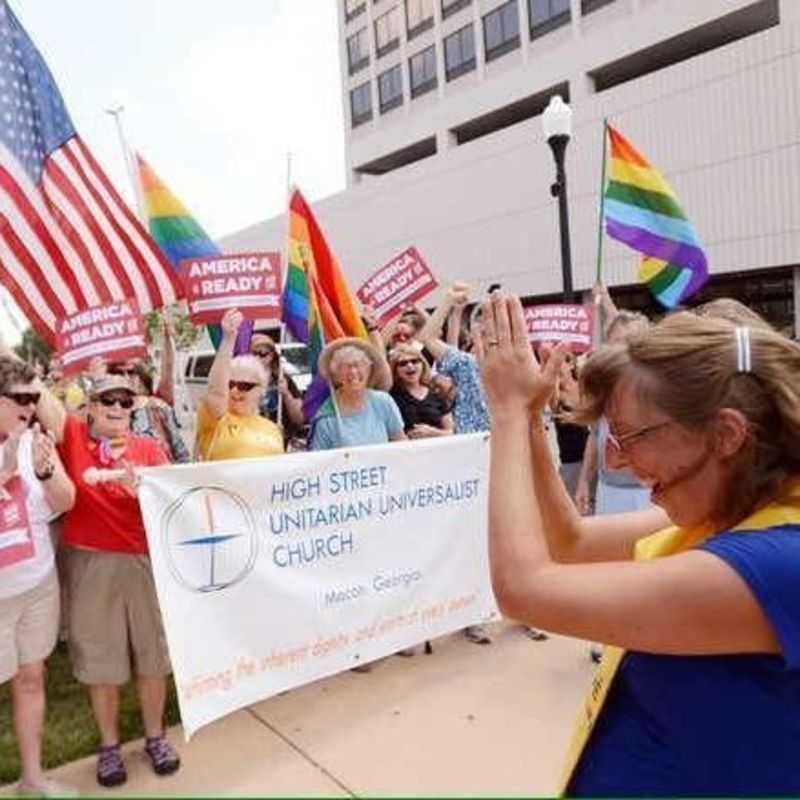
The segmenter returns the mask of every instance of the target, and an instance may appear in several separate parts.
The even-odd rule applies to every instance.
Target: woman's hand
[[[33,428],[33,438],[32,449],[34,472],[37,478],[44,480],[52,476],[55,470],[57,456],[56,455],[55,443],[52,435],[43,431],[37,422]]]
[[[529,417],[543,412],[555,390],[561,366],[567,351],[566,346],[560,345],[542,354],[547,356],[541,365],[537,361],[528,340],[527,328],[521,303],[517,297],[499,291],[493,293],[483,307],[480,335],[476,337],[476,352],[491,414],[494,419],[522,415]]]
[[[427,424],[419,423],[411,427],[407,432],[407,436],[412,439],[427,438],[435,437],[441,435],[442,431],[439,429]]]
[[[223,316],[221,322],[221,326],[224,338],[235,339],[244,318],[242,314],[238,309],[233,308],[227,310]]]
[[[125,460],[120,463],[125,473],[118,479],[119,485],[131,496],[137,496],[139,486],[141,479],[136,473],[132,464],[129,461]]]

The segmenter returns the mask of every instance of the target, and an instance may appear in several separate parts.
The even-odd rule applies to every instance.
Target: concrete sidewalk
[[[390,657],[378,663],[368,675],[346,672],[275,697],[206,727],[186,745],[180,727],[171,731],[170,740],[180,748],[184,767],[174,776],[159,779],[149,769],[139,741],[125,746],[129,775],[127,784],[115,790],[104,790],[94,782],[94,757],[56,769],[52,777],[77,787],[82,794],[155,796],[196,795],[370,796],[383,795],[546,795],[554,793],[562,759],[579,706],[593,673],[586,643],[558,637],[540,643],[529,640],[519,626],[493,625],[494,644],[477,647],[456,634],[434,641],[434,654],[423,656],[421,646],[414,658]]]

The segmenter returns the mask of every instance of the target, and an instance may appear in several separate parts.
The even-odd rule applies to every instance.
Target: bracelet
[[[34,475],[39,481],[44,482],[50,479],[54,476],[55,472],[55,468],[51,465],[48,471],[42,474],[34,471]]]

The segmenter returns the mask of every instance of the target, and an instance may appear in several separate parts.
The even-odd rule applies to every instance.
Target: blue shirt
[[[490,420],[476,358],[449,345],[447,351],[437,363],[438,372],[452,378],[456,391],[455,405],[452,410],[456,433],[472,433],[490,430]]]
[[[340,437],[339,424],[335,415],[326,415],[315,420],[309,450],[321,450],[364,445],[385,443],[404,431],[403,419],[395,402],[387,392],[368,390],[364,409],[354,414],[342,414],[341,421],[343,441]]]
[[[747,584],[775,630],[782,648],[782,655],[669,656],[630,652],[625,658],[571,782],[569,796],[746,795],[800,795],[800,526],[791,525],[754,533],[729,532],[715,536],[699,548],[723,559]]]

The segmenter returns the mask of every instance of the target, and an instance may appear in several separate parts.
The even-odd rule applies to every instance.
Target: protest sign
[[[190,319],[197,324],[218,323],[228,308],[238,308],[248,320],[281,320],[281,283],[280,254],[276,252],[258,252],[235,254],[217,257],[185,259],[179,263],[179,272],[185,287]]]
[[[147,356],[143,318],[135,299],[127,299],[122,301],[91,308],[60,319],[57,324],[58,352],[62,362],[65,375],[76,373],[86,368],[94,357],[101,356],[108,360],[122,361]]]
[[[415,247],[410,247],[372,275],[357,291],[358,298],[365,305],[371,306],[375,310],[380,326],[384,325],[393,318],[399,315],[404,307],[419,300],[432,292],[439,284],[419,252]]]
[[[293,454],[278,458],[251,459],[143,469],[139,498],[147,531],[154,577],[164,621],[184,727],[188,736],[209,721],[278,693],[492,617],[497,613],[489,581],[487,539],[488,441],[484,433],[454,437],[358,448]]]
[[[595,309],[593,305],[561,304],[543,305],[525,307],[525,317],[527,325],[529,342],[567,342],[574,353],[585,353],[593,348],[593,326]]]

